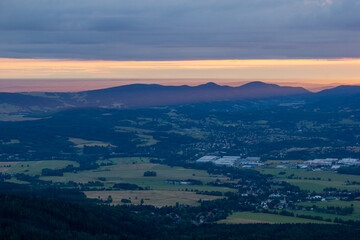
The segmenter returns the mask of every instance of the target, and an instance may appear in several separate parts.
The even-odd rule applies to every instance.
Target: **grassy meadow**
[[[140,191],[86,191],[84,192],[88,198],[95,198],[105,200],[110,196],[112,197],[112,205],[123,204],[120,200],[125,199],[130,200],[132,204],[140,205],[142,200],[144,205],[152,205],[157,207],[168,206],[175,206],[177,203],[187,205],[191,205],[195,206],[201,204],[197,201],[202,200],[213,200],[218,199],[224,197],[213,196],[198,194],[191,192],[182,191],[162,190],[154,190]]]
[[[7,162],[0,162],[0,172],[1,172],[9,174],[22,173],[33,176],[37,175],[41,175],[41,173],[42,169],[46,168],[53,169],[60,169],[64,168],[69,165],[73,165],[75,167],[79,166],[78,162],[63,160],[46,160],[44,161],[29,161]]]
[[[360,185],[345,185],[345,181],[360,181],[360,177],[355,175],[338,174],[338,173],[331,171],[310,171],[302,169],[278,169],[266,167],[268,168],[263,168],[257,170],[263,174],[272,174],[277,179],[286,181],[305,190],[318,192],[322,192],[324,188],[328,188],[330,187],[339,189],[356,190],[360,189]],[[291,174],[293,179],[287,179]],[[280,174],[284,172],[286,174]],[[313,178],[317,178],[314,181]]]
[[[79,183],[86,183],[94,181],[101,181],[106,189],[112,188],[115,183],[126,183],[135,184],[147,190],[127,191],[123,190],[89,191],[84,192],[90,198],[100,198],[106,200],[110,194],[113,199],[113,204],[121,204],[121,199],[129,199],[135,204],[139,204],[142,198],[145,204],[157,206],[175,205],[176,203],[190,205],[199,205],[198,200],[214,200],[222,197],[198,194],[194,191],[217,191],[222,192],[235,191],[235,189],[207,185],[206,183],[214,181],[218,179],[222,181],[228,180],[225,176],[209,175],[206,171],[176,167],[172,167],[165,165],[150,163],[149,158],[139,157],[126,157],[122,158],[114,158],[106,160],[98,161],[98,164],[107,163],[112,165],[102,166],[97,169],[75,172],[65,172],[63,176],[41,176],[41,172],[43,168],[58,169],[62,169],[69,165],[79,166],[78,162],[59,160],[16,162],[4,162],[0,163],[0,172],[11,174],[22,173],[32,176],[40,175],[40,180],[50,180],[54,182],[66,182],[73,181]],[[186,180],[190,179],[202,181],[204,185],[178,185],[166,183],[167,179],[176,180]],[[144,171],[155,171],[158,176],[150,177],[144,176]],[[28,184],[13,177],[5,181],[16,183]]]
[[[109,146],[113,146],[110,143],[99,141],[88,140],[79,138],[69,138],[69,141],[76,145],[74,146],[78,148],[83,148],[85,146],[105,146],[103,147]]]
[[[295,217],[278,215],[265,213],[243,212],[236,212],[225,219],[218,222],[218,223],[235,224],[246,224],[267,223],[275,224],[278,223],[311,223],[315,223],[332,224],[324,221],[313,220]]]
[[[107,166],[103,166],[95,170],[83,171],[76,173],[64,173],[64,176],[44,177],[40,178],[44,180],[51,180],[57,182],[65,182],[72,181],[80,183],[86,183],[90,181],[98,181],[99,178],[106,178],[105,186],[109,187],[116,183],[129,183],[137,185],[144,188],[149,188],[152,190],[165,190],[180,191],[188,189],[189,191],[193,190],[206,191],[218,191],[225,192],[234,190],[230,188],[209,186],[205,183],[218,179],[225,180],[227,179],[223,176],[209,175],[206,171],[182,168],[150,163],[148,158],[132,157],[134,158],[114,158],[109,161],[113,163],[113,165]],[[166,179],[181,180],[193,179],[202,181],[205,185],[177,185],[165,183]],[[155,177],[143,177],[145,171],[155,171],[158,175]]]
[[[298,214],[316,216],[320,216],[324,218],[325,219],[329,219],[334,220],[336,217],[345,220],[359,220],[360,218],[360,202],[358,201],[340,201],[332,200],[334,201],[330,201],[322,202],[324,201],[314,202],[306,202],[298,203],[297,205],[301,207],[311,207],[315,205],[315,206],[323,208],[332,207],[340,207],[342,208],[347,207],[351,207],[351,205],[354,209],[354,212],[350,215],[344,215],[346,216],[332,214],[322,213],[320,213],[312,211],[298,210],[294,211],[293,210],[294,214]]]

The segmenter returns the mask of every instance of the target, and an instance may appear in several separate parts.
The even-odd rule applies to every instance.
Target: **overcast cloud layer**
[[[331,58],[360,57],[360,0],[186,0],[34,0],[0,0],[0,58],[64,58],[130,60],[171,60],[194,59],[238,59],[261,58]]]

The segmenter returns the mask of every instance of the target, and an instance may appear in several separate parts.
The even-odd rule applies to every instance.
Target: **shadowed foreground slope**
[[[197,227],[193,225],[169,223],[166,217],[153,217],[140,213],[133,213],[126,209],[106,206],[99,206],[91,204],[75,204],[62,201],[41,199],[31,197],[0,194],[0,239],[119,239],[245,239],[287,239],[291,240],[304,239],[319,239],[336,240],[341,239],[356,240],[360,231],[356,227],[321,225],[313,225],[309,224],[303,225],[296,224],[270,225],[265,224],[243,225],[232,225],[208,224]]]

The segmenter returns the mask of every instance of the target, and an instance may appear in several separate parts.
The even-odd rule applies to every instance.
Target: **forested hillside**
[[[320,239],[335,240],[342,239],[353,240],[358,239],[360,232],[359,228],[330,225],[297,225],[293,224],[281,225],[233,225],[211,224],[198,227],[191,225],[175,225],[168,222],[166,217],[156,217],[138,213],[131,213],[125,209],[117,207],[102,206],[85,204],[85,205],[74,204],[62,201],[41,199],[32,197],[0,194],[0,239],[25,239],[29,240],[36,239],[121,239],[216,239],[237,239],[241,240],[262,239],[287,239],[291,240],[310,239]]]

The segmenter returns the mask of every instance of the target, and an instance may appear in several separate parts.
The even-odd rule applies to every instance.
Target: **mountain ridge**
[[[194,86],[183,85],[181,86],[169,86],[157,84],[133,84],[100,89],[76,92],[54,92],[0,93],[0,113],[23,112],[30,112],[56,110],[70,108],[96,107],[105,108],[115,108],[119,109],[132,108],[153,107],[171,105],[194,103],[199,103],[234,100],[257,99],[262,99],[278,97],[290,97],[297,96],[305,98],[322,97],[330,97],[352,93],[353,94],[360,93],[360,86],[340,86],[315,93],[311,92],[304,88],[298,87],[280,86],[276,84],[270,84],[259,81],[255,81],[236,87],[221,85],[211,82],[205,84]]]
[[[317,93],[320,95],[326,96],[337,95],[354,94],[360,93],[360,86],[356,85],[339,85],[339,86],[332,88],[326,89],[319,92]]]
[[[88,103],[91,105],[96,105],[96,101],[108,105],[114,102],[121,103],[128,107],[143,107],[167,105],[188,103],[207,102],[223,100],[237,100],[249,98],[259,98],[281,96],[305,94],[309,93],[309,91],[303,88],[287,87],[263,83],[255,83],[252,85],[244,85],[237,87],[224,86],[209,82],[209,83],[196,86],[189,86],[185,85],[181,86],[167,86],[155,84],[135,84],[122,86],[106,89],[95,90],[80,92],[87,95]]]

